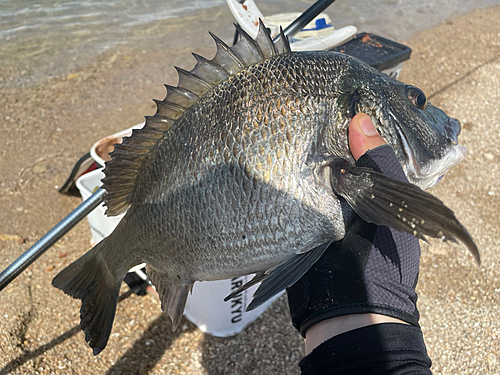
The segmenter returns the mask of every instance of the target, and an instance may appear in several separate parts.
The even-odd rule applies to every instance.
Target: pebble
[[[483,155],[487,160],[492,161],[494,160],[494,155],[491,153],[484,153]]]
[[[20,244],[24,243],[24,239],[18,235],[8,234],[0,234],[0,240],[3,241],[11,241],[16,242]]]

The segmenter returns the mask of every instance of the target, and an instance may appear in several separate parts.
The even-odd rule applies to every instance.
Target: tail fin
[[[80,312],[81,322],[81,327],[85,333],[85,338],[93,350],[94,355],[99,354],[106,346],[112,327],[116,309],[122,277],[113,273],[112,269],[107,265],[101,254],[101,250],[105,241],[103,240],[91,250],[61,271],[52,281],[52,285],[60,289],[70,296],[83,300]]]

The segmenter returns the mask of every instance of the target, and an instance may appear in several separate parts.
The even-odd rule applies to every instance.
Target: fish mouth
[[[442,158],[438,159],[431,159],[425,164],[421,165],[411,147],[408,139],[405,135],[401,126],[393,114],[390,113],[403,148],[407,163],[406,168],[402,166],[409,181],[424,190],[426,190],[437,184],[451,168],[460,163],[465,157],[467,153],[467,148],[454,142],[450,142]]]

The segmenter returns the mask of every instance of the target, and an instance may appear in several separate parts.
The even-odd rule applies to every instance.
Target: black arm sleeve
[[[422,333],[420,329],[414,326],[396,323],[382,323],[353,330],[336,336],[328,340],[317,347],[299,362],[302,375],[351,374],[378,375],[395,374],[430,374],[431,361],[427,354]]]

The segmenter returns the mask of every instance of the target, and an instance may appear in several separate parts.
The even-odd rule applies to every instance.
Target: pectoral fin
[[[233,292],[224,299],[226,301],[236,296],[245,290],[261,281],[261,284],[254,294],[252,301],[247,308],[247,312],[255,309],[280,292],[291,286],[305,274],[317,260],[321,257],[331,243],[326,243],[305,253],[297,254],[287,262],[263,273],[259,273],[251,280]]]
[[[461,241],[466,245],[478,263],[480,263],[480,257],[479,252],[472,238],[466,229],[456,218],[453,211],[446,207],[442,201],[412,184],[391,178],[367,168],[354,166],[343,159],[337,159],[332,162],[330,180],[333,189],[336,194],[344,198],[357,214],[366,221],[374,224],[388,226],[398,230],[407,232],[423,240],[428,236],[454,242]]]

